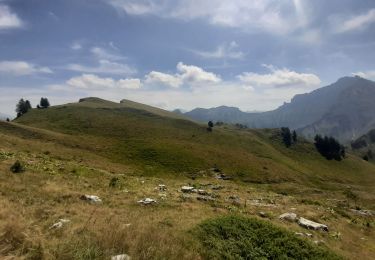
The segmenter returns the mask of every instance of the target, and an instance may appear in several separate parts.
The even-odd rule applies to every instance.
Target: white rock
[[[95,203],[101,203],[102,201],[98,196],[94,195],[82,195],[80,198],[83,200],[90,201],[88,202]]]
[[[374,216],[375,214],[375,212],[370,210],[361,210],[351,209],[352,212],[358,215],[365,216]]]
[[[53,224],[50,228],[51,229],[58,229],[60,228],[65,224],[70,222],[70,220],[66,219],[59,219],[59,221]]]
[[[156,203],[156,200],[150,198],[146,198],[142,200],[137,201],[139,202],[138,203],[145,205],[147,205],[151,204]]]
[[[298,221],[298,224],[303,227],[308,228],[306,229],[321,230],[328,231],[328,226],[306,219],[302,217],[300,217]]]
[[[279,219],[284,220],[290,221],[292,222],[296,221],[297,217],[297,214],[293,213],[285,213],[281,215],[280,214]]]
[[[121,255],[112,256],[111,259],[112,260],[129,260],[131,259],[129,255],[125,254],[121,254]]]
[[[193,192],[194,188],[195,187],[187,186],[182,186],[181,189],[181,191],[186,193],[191,192]]]

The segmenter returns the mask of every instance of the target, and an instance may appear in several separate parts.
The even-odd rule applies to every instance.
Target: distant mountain
[[[296,129],[306,137],[312,138],[317,134],[322,134],[334,136],[342,141],[350,141],[363,134],[375,127],[375,82],[357,76],[355,77],[345,77],[330,85],[316,90],[310,93],[297,95],[292,99],[290,103],[286,103],[275,110],[267,112],[255,113],[251,113],[243,112],[237,108],[221,106],[216,108],[206,109],[198,108],[184,114],[196,120],[202,121],[206,121],[210,120],[244,124],[254,128],[273,128],[285,126]]]
[[[375,161],[375,129],[374,129],[363,135],[357,139],[352,142],[351,145],[352,150],[363,158],[368,158],[365,160],[371,161]]]

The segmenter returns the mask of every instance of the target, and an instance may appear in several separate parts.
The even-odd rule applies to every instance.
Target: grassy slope
[[[175,118],[173,113],[164,112],[164,117],[149,112],[151,108],[145,107],[148,111],[140,110],[141,106],[137,103],[137,107],[100,100],[90,99],[84,102],[51,108],[46,110],[33,110],[15,122],[38,128],[47,129],[70,136],[79,137],[79,145],[86,146],[102,155],[116,162],[124,163],[139,168],[146,175],[193,173],[210,168],[216,165],[228,174],[236,176],[243,180],[250,182],[282,182],[286,180],[319,185],[327,184],[327,180],[337,183],[355,183],[371,186],[375,184],[375,172],[375,168],[351,156],[342,162],[329,162],[316,153],[312,145],[308,143],[303,143],[289,149],[283,147],[275,131],[249,130],[240,131],[233,129],[215,128],[212,133],[206,132],[205,127],[190,121]]]
[[[305,231],[294,224],[280,222],[276,217],[294,207],[297,214],[329,225],[331,233],[313,232],[313,240],[324,240],[328,247],[349,258],[370,259],[375,256],[373,229],[374,221],[353,215],[346,206],[370,208],[375,205],[374,186],[374,166],[351,156],[342,162],[328,162],[315,152],[311,144],[301,143],[289,149],[284,148],[274,130],[238,130],[230,127],[216,128],[209,134],[203,125],[177,118],[165,111],[164,117],[126,105],[91,99],[85,102],[55,107],[45,110],[33,110],[13,123],[0,122],[0,191],[0,218],[7,220],[0,223],[0,255],[25,255],[42,254],[48,258],[72,259],[108,258],[112,254],[127,252],[136,259],[164,258],[175,259],[199,259],[197,242],[186,233],[204,219],[234,212],[249,216],[257,215],[260,210],[265,211],[273,223],[300,232]],[[198,185],[206,183],[220,184],[226,188],[216,193],[220,196],[214,204],[182,199],[177,189],[188,183]],[[216,164],[225,172],[236,177],[233,182],[214,180],[207,169]],[[82,193],[99,195],[103,200],[103,205],[97,206],[84,203],[78,199]],[[17,158],[26,163],[26,174],[16,175],[9,173],[9,167]],[[246,201],[260,198],[277,203],[277,208],[265,208],[249,205]],[[73,222],[62,230],[52,231],[47,228],[59,218],[69,218]],[[156,207],[140,207],[135,201],[146,196],[156,198],[160,201]],[[347,199],[342,192],[348,185],[358,197],[358,201],[348,201],[343,207],[337,200]],[[162,182],[168,186],[167,199],[162,201],[154,187]],[[120,179],[119,187],[109,189],[108,184],[113,176]],[[231,195],[238,195],[241,199],[241,205],[232,204],[227,198]],[[5,234],[14,233],[11,243]],[[195,180],[190,179],[191,175],[198,176]]]

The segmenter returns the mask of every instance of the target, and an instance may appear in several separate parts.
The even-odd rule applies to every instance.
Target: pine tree
[[[293,144],[294,143],[298,142],[297,141],[297,134],[295,130],[293,130],[292,135]]]
[[[32,107],[30,101],[28,100],[25,101],[22,97],[17,104],[16,107],[17,117],[19,117],[28,112]]]
[[[40,108],[48,108],[50,105],[48,98],[46,98],[42,97],[40,101]]]

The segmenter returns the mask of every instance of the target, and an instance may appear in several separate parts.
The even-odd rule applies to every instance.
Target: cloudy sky
[[[167,109],[182,108],[187,110],[197,107],[210,107],[222,105],[236,106],[246,111],[260,111],[271,110],[290,100],[295,94],[307,92],[331,83],[341,77],[356,74],[375,80],[375,0],[164,0],[0,0],[0,112],[13,115],[16,102],[22,97],[30,100],[35,107],[41,97],[48,97],[52,105],[77,101],[80,97],[95,96],[116,101],[125,98]]]

